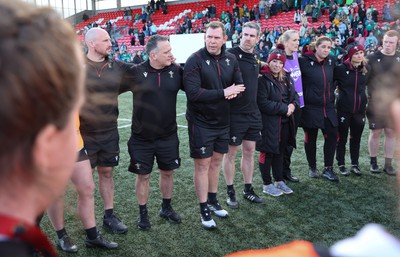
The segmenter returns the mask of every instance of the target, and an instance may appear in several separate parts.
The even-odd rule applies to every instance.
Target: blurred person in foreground
[[[62,195],[71,176],[76,158],[77,137],[75,119],[83,100],[84,72],[82,68],[83,62],[79,43],[71,26],[59,17],[55,11],[48,8],[39,8],[17,1],[0,0],[0,11],[2,19],[0,21],[0,55],[1,63],[8,63],[0,69],[0,143],[0,205],[0,256],[30,256],[34,251],[40,256],[58,256],[46,237],[35,224],[37,219],[53,201]]]
[[[298,240],[290,243],[267,249],[247,250],[234,253],[227,255],[227,257],[261,256],[270,257],[329,257],[396,257],[400,256],[400,240],[386,231],[384,227],[378,224],[367,224],[353,237],[339,241],[329,248],[320,246],[307,241]],[[376,102],[374,106],[374,112],[392,127],[397,138],[400,139],[400,88],[397,83],[400,79],[400,69],[393,70],[385,76],[381,76],[380,90],[375,92]],[[400,176],[397,176],[397,183],[400,188]],[[400,141],[397,144],[399,147]],[[400,153],[397,157],[400,158]]]

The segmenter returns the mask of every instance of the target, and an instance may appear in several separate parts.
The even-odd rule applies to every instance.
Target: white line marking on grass
[[[178,127],[183,128],[188,128],[188,126],[184,125],[177,125]]]
[[[130,123],[131,119],[122,118],[118,118],[118,120],[123,121],[129,121]]]
[[[180,113],[176,115],[177,117],[185,115],[187,113]]]

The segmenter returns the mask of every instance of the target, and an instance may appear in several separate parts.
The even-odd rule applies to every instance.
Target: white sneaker
[[[272,184],[268,184],[270,185],[263,185],[263,193],[265,193],[275,197],[279,196],[283,194],[283,192]]]
[[[275,187],[280,190],[285,194],[292,194],[293,192],[293,190],[288,187],[283,181],[278,181],[280,182],[275,182]]]
[[[217,228],[217,226],[215,222],[212,218],[211,215],[210,210],[207,211],[201,214],[201,221],[203,228],[208,230]]]
[[[217,216],[221,218],[225,218],[228,217],[228,212],[222,208],[218,201],[218,200],[214,203],[212,203],[208,202],[208,208]]]

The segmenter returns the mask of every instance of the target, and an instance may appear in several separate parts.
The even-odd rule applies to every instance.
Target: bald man
[[[114,212],[114,191],[113,168],[118,165],[119,157],[119,137],[117,125],[118,111],[118,96],[123,77],[130,65],[109,58],[112,51],[111,39],[108,33],[104,30],[100,28],[92,28],[86,33],[85,40],[88,50],[86,62],[87,80],[86,79],[87,100],[83,107],[80,118],[81,124],[80,128],[93,172],[97,168],[99,179],[99,189],[104,205],[104,210],[103,227],[109,232],[115,234],[122,234],[128,231],[127,226],[123,224]]]

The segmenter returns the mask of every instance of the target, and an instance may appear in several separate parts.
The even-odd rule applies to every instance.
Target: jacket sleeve
[[[223,89],[208,89],[202,88],[201,72],[201,68],[197,61],[196,55],[192,55],[187,61],[184,68],[183,78],[183,82],[184,90],[189,101],[194,102],[201,102],[205,103],[214,101],[220,99],[224,99],[224,93]]]
[[[288,108],[289,107],[285,104],[271,99],[271,92],[272,86],[270,86],[270,83],[264,76],[259,78],[259,83],[257,95],[257,103],[261,113],[264,113],[268,115],[283,115],[287,114]]]
[[[123,63],[120,67],[123,71],[123,75],[121,81],[119,90],[119,94],[121,94],[131,90],[131,85],[133,84],[134,78],[136,74],[135,69],[136,71],[136,66],[135,64],[131,64]]]

